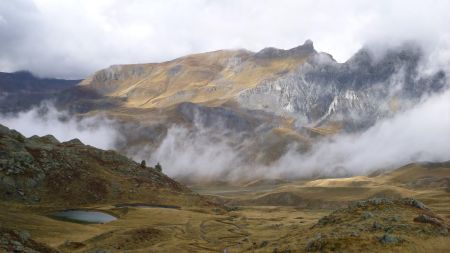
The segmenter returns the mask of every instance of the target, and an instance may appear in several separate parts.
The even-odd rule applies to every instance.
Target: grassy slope
[[[18,229],[27,229],[37,241],[44,242],[65,252],[84,252],[95,249],[110,249],[114,251],[121,251],[127,249],[131,252],[219,252],[227,248],[229,252],[273,252],[275,248],[280,252],[289,249],[293,252],[305,252],[307,248],[325,252],[340,249],[346,252],[428,252],[445,252],[450,249],[449,236],[441,233],[441,228],[431,224],[416,222],[412,220],[421,213],[440,218],[446,223],[450,217],[450,198],[444,184],[437,188],[435,184],[421,185],[410,184],[411,180],[434,177],[450,178],[450,167],[446,165],[427,165],[413,164],[390,173],[385,173],[378,176],[291,182],[280,180],[267,180],[259,184],[256,182],[240,188],[235,186],[229,189],[223,187],[204,188],[201,192],[230,203],[239,203],[244,205],[236,209],[226,211],[212,207],[186,207],[179,209],[155,208],[119,208],[104,204],[90,207],[106,211],[120,217],[117,221],[99,225],[83,225],[51,219],[45,216],[52,209],[46,208],[32,208],[20,205],[1,204],[0,219],[4,225]],[[332,211],[350,201],[362,199],[380,194],[389,197],[412,196],[422,200],[431,210],[420,209],[410,205],[400,203],[375,205]],[[259,203],[263,197],[281,193],[297,195],[300,199],[286,198],[282,204],[283,196],[274,199],[266,198],[264,203]],[[402,240],[391,244],[380,243],[380,238],[386,233]],[[374,216],[363,220],[362,215],[367,211],[371,212]],[[331,213],[327,222],[317,222],[320,218]],[[373,222],[381,223],[381,228],[373,228]]]
[[[291,71],[305,62],[306,57],[292,57],[288,56],[272,59],[255,58],[253,53],[242,50],[223,50],[213,52],[190,55],[167,62],[135,65],[122,65],[114,66],[109,69],[101,70],[82,82],[83,85],[96,89],[111,97],[127,97],[127,107],[138,108],[162,108],[182,102],[190,102],[215,106],[222,104],[233,98],[240,92],[246,89],[254,87],[263,80]],[[119,75],[106,82],[104,78],[110,76],[112,70]]]

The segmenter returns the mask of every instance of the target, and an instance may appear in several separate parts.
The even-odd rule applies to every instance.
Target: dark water
[[[83,223],[94,224],[106,223],[112,221],[117,220],[117,218],[109,214],[97,211],[85,210],[65,210],[63,211],[56,212],[51,216],[58,219],[60,219],[75,222]]]

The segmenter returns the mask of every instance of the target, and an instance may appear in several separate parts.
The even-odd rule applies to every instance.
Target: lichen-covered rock
[[[383,225],[379,222],[375,221],[372,225],[372,229],[375,230],[379,230],[383,228]]]
[[[366,211],[362,213],[361,218],[364,219],[369,219],[373,217],[374,217],[373,213],[368,211]]]
[[[420,215],[414,218],[414,221],[423,223],[427,223],[438,226],[442,227],[446,227],[444,222],[443,220],[436,217],[432,217],[426,214],[420,214]]]
[[[390,234],[385,234],[379,238],[379,242],[382,244],[386,245],[393,244],[397,244],[401,242],[402,240],[401,238],[394,236]]]
[[[413,198],[404,198],[403,200],[402,198],[402,203],[407,204],[420,209],[426,210],[430,209],[427,207],[421,202]]]
[[[317,251],[321,250],[325,247],[327,243],[325,239],[319,234],[320,235],[318,235],[307,243],[306,246],[305,250],[309,252],[313,251]]]
[[[20,234],[18,234],[21,241],[24,242],[28,241],[31,237],[30,233],[28,231],[24,230],[23,230],[18,233]]]
[[[58,251],[44,244],[36,242],[31,238],[30,234],[26,231],[17,232],[17,231],[5,228],[0,226],[0,252],[12,252],[35,253],[57,253]]]
[[[385,247],[400,247],[405,244],[412,244],[416,243],[409,238],[419,237],[422,239],[440,237],[445,241],[448,236],[448,226],[444,220],[430,210],[422,203],[416,199],[408,198],[399,199],[373,198],[354,202],[349,204],[347,208],[338,209],[326,216],[318,220],[316,224],[310,227],[310,233],[321,236],[315,236],[306,243],[304,250],[314,252],[382,252]],[[375,248],[377,244],[379,248]]]
[[[367,207],[371,205],[378,205],[387,204],[391,204],[394,202],[390,199],[384,198],[372,198],[372,199],[357,201],[350,204],[350,208],[363,208]]]

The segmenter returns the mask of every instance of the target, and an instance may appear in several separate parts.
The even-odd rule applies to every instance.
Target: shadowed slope
[[[171,179],[162,173],[152,168],[143,166],[113,151],[106,151],[82,144],[78,139],[61,143],[50,135],[41,137],[35,136],[27,139],[19,133],[0,125],[0,185],[1,193],[0,198],[3,200],[44,205],[63,206],[83,205],[95,203],[116,203],[137,202],[159,204],[187,205],[206,204],[201,198],[182,185]]]

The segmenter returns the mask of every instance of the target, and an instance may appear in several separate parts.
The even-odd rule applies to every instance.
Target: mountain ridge
[[[302,45],[288,50],[269,48],[256,52],[241,50],[222,50],[185,56],[167,62],[142,64],[118,65],[98,71],[78,85],[64,90],[54,97],[57,108],[67,110],[78,117],[87,117],[99,115],[114,119],[118,131],[123,138],[116,142],[114,149],[137,160],[152,159],[171,163],[174,159],[165,155],[185,151],[172,147],[175,151],[155,153],[168,137],[195,143],[198,147],[185,147],[194,149],[195,162],[202,166],[205,146],[221,140],[234,159],[230,168],[250,169],[273,164],[291,149],[303,154],[321,140],[342,133],[361,133],[378,122],[395,116],[420,103],[425,97],[441,92],[445,87],[447,76],[442,70],[426,73],[421,72],[424,54],[421,48],[411,43],[388,49],[381,55],[377,55],[369,48],[363,48],[347,61],[343,63],[336,62],[330,54],[315,51],[313,42],[307,41]],[[232,177],[233,169],[219,169],[224,177]],[[176,171],[189,171],[172,164]],[[199,175],[188,173],[190,177],[201,180]],[[170,131],[179,128],[184,131]],[[198,171],[191,164],[192,171]]]
[[[372,125],[379,119],[394,114],[397,110],[402,110],[419,101],[424,95],[441,91],[444,87],[447,78],[444,72],[439,70],[427,76],[420,73],[420,62],[423,57],[423,50],[413,44],[407,44],[386,51],[383,56],[375,57],[369,48],[363,48],[345,62],[337,63],[330,54],[315,51],[312,41],[308,40],[302,45],[287,50],[272,48],[266,48],[256,53],[242,50],[223,50],[191,55],[160,63],[124,65],[115,65],[95,73],[79,84],[94,90],[106,97],[123,99],[122,107],[131,108],[157,108],[162,109],[184,102],[189,102],[209,107],[227,107],[232,104],[234,108],[264,111],[276,115],[294,119],[297,126],[316,127],[335,122],[342,122],[345,129],[352,131]]]
[[[20,111],[27,110],[45,100],[51,99],[63,90],[73,87],[82,80],[70,80],[51,78],[41,78],[34,76],[30,71],[19,71],[11,73],[0,72],[0,112],[5,113],[17,112]]]

